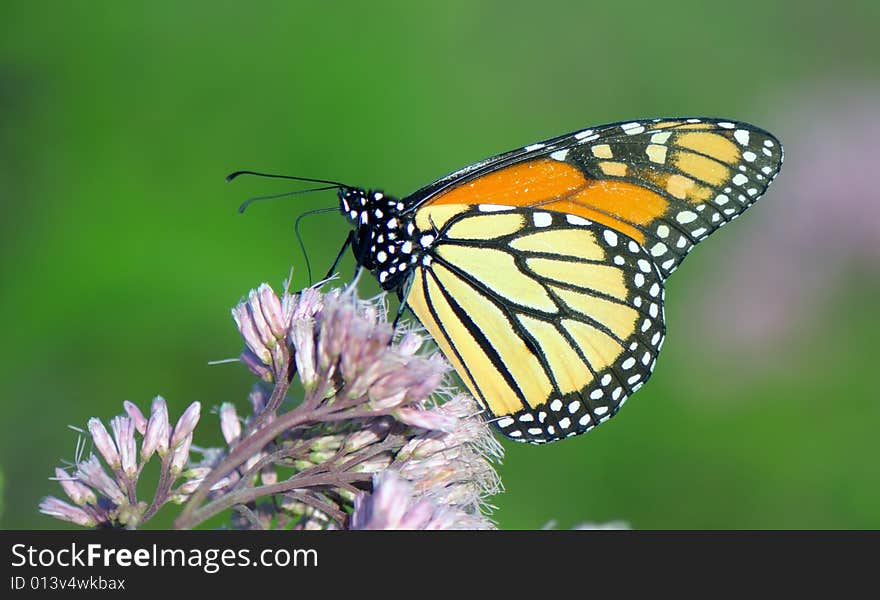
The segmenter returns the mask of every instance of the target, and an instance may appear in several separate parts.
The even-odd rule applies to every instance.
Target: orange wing
[[[762,195],[781,167],[783,155],[779,141],[767,132],[747,124],[713,119],[667,119],[617,124],[579,132],[511,152],[467,168],[411,196],[417,216],[429,207],[480,204],[540,208],[581,217],[622,232],[649,250],[662,276],[668,277],[694,245],[741,214]]]

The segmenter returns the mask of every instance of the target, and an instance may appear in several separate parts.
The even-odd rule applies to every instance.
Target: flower
[[[408,328],[396,332],[387,321],[384,297],[360,301],[351,290],[321,293],[315,288],[308,288],[297,294],[284,294],[276,301],[260,296],[263,303],[283,306],[283,314],[289,314],[286,354],[292,358],[288,366],[301,380],[306,394],[298,407],[279,415],[279,403],[272,400],[284,386],[283,365],[262,363],[273,371],[266,380],[275,382],[276,389],[270,396],[257,389],[252,395],[253,415],[241,421],[231,405],[220,407],[221,427],[228,445],[238,448],[249,444],[248,435],[270,423],[282,433],[241,461],[247,484],[297,490],[297,480],[328,472],[328,480],[361,481],[369,487],[375,475],[390,469],[411,489],[417,503],[422,500],[487,525],[488,498],[502,489],[492,463],[501,458],[501,447],[490,432],[474,399],[464,394],[450,396],[442,385],[450,368],[435,349],[426,349],[426,336]],[[340,483],[333,493],[319,497],[301,492],[279,505],[296,522],[345,524],[344,512],[352,507],[356,494]],[[256,355],[258,349],[250,330],[258,331],[259,323],[246,324],[240,315],[236,321],[247,346],[243,356]],[[285,420],[293,422],[298,414],[309,415],[309,423],[287,431],[282,429]],[[269,463],[294,469],[287,479],[279,478],[279,470],[266,471]],[[265,524],[263,519],[237,519],[239,525]],[[332,465],[346,465],[342,473]]]
[[[163,398],[157,396],[152,403],[151,416],[145,428],[144,438],[141,449],[142,460],[147,462],[154,452],[158,451],[160,456],[164,457],[168,449],[168,442],[170,427],[166,404]]]
[[[249,393],[251,413],[241,416],[233,403],[225,402],[216,409],[225,447],[202,448],[193,443],[202,405],[193,401],[172,427],[165,399],[154,398],[148,419],[134,403],[124,402],[125,413],[110,420],[110,432],[98,418],[89,419],[88,430],[98,454],[77,461],[72,473],[58,468],[55,474],[71,503],[49,496],[39,507],[47,515],[86,526],[139,527],[168,502],[185,504],[175,525],[190,529],[223,510],[235,509],[230,523],[237,528],[334,529],[344,528],[493,529],[488,499],[502,489],[493,465],[503,455],[474,399],[465,394],[451,394],[445,383],[450,368],[435,349],[427,347],[425,334],[412,329],[395,330],[387,321],[384,297],[360,301],[350,289],[321,293],[316,287],[278,297],[269,285],[261,284],[231,311],[245,345],[240,359],[262,380]],[[156,456],[161,463],[159,481],[150,503],[138,498],[138,479],[145,465]],[[299,402],[285,402],[292,380],[298,375],[305,393]],[[197,463],[189,459],[192,450],[203,456]]]
[[[85,510],[81,508],[73,506],[57,498],[49,496],[43,499],[39,505],[39,509],[42,513],[52,517],[86,527],[91,527],[97,524],[96,520]]]
[[[106,462],[112,468],[117,468],[121,465],[121,460],[115,444],[101,421],[95,417],[88,420],[88,429],[91,435],[94,445]]]
[[[97,453],[76,461],[71,473],[61,468],[55,469],[55,477],[68,497],[76,506],[51,496],[44,498],[40,505],[40,511],[50,516],[84,526],[137,527],[178,492],[171,489],[188,460],[192,434],[199,417],[199,403],[192,403],[177,423],[173,440],[168,422],[168,410],[164,399],[157,397],[153,400],[150,420],[146,420],[138,407],[127,400],[124,404],[125,414],[110,419],[112,437],[100,419],[92,418],[88,420],[88,430]],[[139,476],[146,463],[157,453],[162,459],[160,478],[164,482],[150,504],[138,499],[136,490]],[[142,436],[139,461],[136,434]]]
[[[123,404],[125,411],[132,420],[137,431],[142,435],[144,435],[147,423],[147,419],[136,405],[126,399]]]
[[[219,413],[220,417],[221,432],[227,444],[230,445],[238,439],[242,432],[241,424],[234,405],[228,402],[221,405]]]
[[[287,345],[282,342],[288,333],[292,313],[291,306],[284,305],[268,284],[263,284],[250,292],[247,299],[241,302],[232,309],[232,315],[246,344],[248,356],[246,362],[253,363],[252,370],[262,378],[267,373],[257,365],[276,368],[289,358],[285,350]]]
[[[170,440],[170,444],[171,448],[175,449],[184,443],[187,438],[191,438],[194,429],[197,424],[200,417],[200,402],[192,402],[184,412],[176,424]]]
[[[418,496],[415,492],[414,486],[394,470],[387,470],[374,476],[372,493],[359,495],[354,502],[354,509],[349,528],[353,530],[425,530],[448,529],[494,529],[493,523],[481,515],[469,514],[457,508],[439,504],[428,498]]]

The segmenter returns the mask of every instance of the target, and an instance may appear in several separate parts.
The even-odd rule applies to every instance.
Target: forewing
[[[668,276],[696,244],[741,214],[763,194],[781,167],[783,152],[779,141],[766,131],[745,123],[715,119],[659,119],[607,125],[562,136],[500,155],[458,171],[412,195],[406,202],[415,211],[428,206],[474,204],[532,207],[580,216],[622,232],[647,248],[663,277]]]

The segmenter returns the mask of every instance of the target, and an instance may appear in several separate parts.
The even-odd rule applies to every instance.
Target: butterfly
[[[664,339],[664,283],[694,246],[743,213],[764,193],[781,168],[784,150],[772,134],[746,123],[712,118],[667,118],[616,123],[585,129],[506,152],[462,168],[403,198],[348,186],[338,187],[339,208],[353,226],[340,255],[350,245],[359,266],[372,272],[385,290],[394,291],[432,336],[467,387],[503,434],[516,441],[547,443],[583,433],[611,418],[651,376]]]

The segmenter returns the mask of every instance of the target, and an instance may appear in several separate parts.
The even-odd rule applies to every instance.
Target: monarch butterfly
[[[746,123],[710,118],[670,118],[615,123],[578,131],[506,152],[460,169],[402,199],[337,183],[340,209],[353,226],[339,257],[350,244],[359,266],[371,271],[385,290],[394,291],[428,331],[502,434],[514,440],[543,444],[582,433],[609,419],[650,377],[664,339],[664,282],[695,245],[741,214],[761,196],[782,167],[783,149],[774,135]]]

